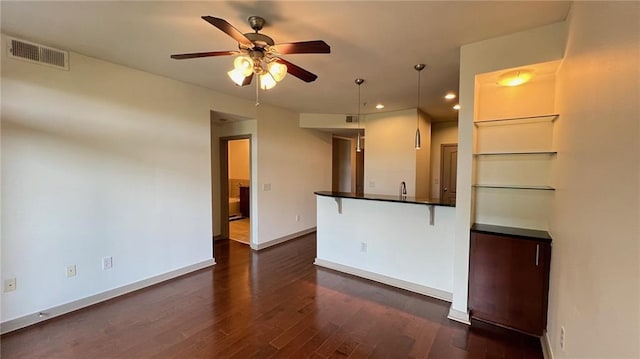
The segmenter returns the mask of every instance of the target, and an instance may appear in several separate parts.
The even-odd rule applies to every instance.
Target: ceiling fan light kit
[[[226,73],[237,86],[245,86],[251,83],[254,75],[258,75],[257,88],[268,90],[275,87],[277,83],[283,80],[288,73],[306,82],[311,82],[317,80],[317,75],[310,72],[281,58],[280,54],[295,54],[330,53],[330,46],[321,40],[276,44],[272,38],[259,32],[263,28],[265,21],[262,17],[252,16],[248,18],[248,23],[255,33],[247,33],[243,34],[225,20],[209,16],[203,16],[202,19],[224,32],[238,42],[238,51],[227,51],[192,53],[171,55],[171,58],[179,60],[206,57],[234,55],[238,56],[233,61],[234,68]]]

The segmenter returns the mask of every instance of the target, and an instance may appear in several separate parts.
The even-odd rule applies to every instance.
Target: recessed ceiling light
[[[385,106],[382,104],[380,103],[376,105],[375,108],[378,109],[383,109]]]
[[[498,80],[498,84],[502,86],[511,86],[511,87],[520,85],[525,83],[529,81],[533,76],[532,71],[525,69],[517,70],[508,72],[501,75]]]
[[[455,110],[459,110],[460,109],[460,105],[458,104],[457,104],[453,106],[454,111]]]
[[[451,100],[456,98],[456,94],[450,92],[448,93],[444,96],[445,99],[450,100]]]

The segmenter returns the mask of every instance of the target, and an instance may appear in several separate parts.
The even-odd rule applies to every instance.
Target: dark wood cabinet
[[[246,186],[240,186],[239,197],[240,195],[240,211],[242,216],[248,218],[250,215],[249,205],[250,203],[250,188]]]
[[[540,337],[546,328],[551,247],[551,239],[547,232],[488,225],[475,224],[471,231],[469,278],[469,308],[472,317]]]

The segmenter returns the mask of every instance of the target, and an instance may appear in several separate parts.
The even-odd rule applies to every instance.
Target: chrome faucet
[[[406,197],[407,193],[406,189],[406,185],[405,181],[402,181],[400,185],[400,197]]]

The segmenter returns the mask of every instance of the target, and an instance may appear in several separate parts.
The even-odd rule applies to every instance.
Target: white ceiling
[[[318,75],[316,82],[305,83],[290,75],[269,92],[260,92],[261,102],[301,112],[334,113],[357,113],[357,87],[353,81],[360,76],[366,80],[362,87],[363,113],[374,112],[374,104],[384,102],[386,111],[415,107],[417,102],[417,74],[413,67],[416,63],[425,63],[428,67],[422,72],[421,108],[433,117],[440,120],[458,118],[450,102],[444,102],[443,95],[449,91],[457,92],[459,71],[459,49],[461,45],[565,20],[571,2],[540,1],[524,2],[475,1],[471,2],[395,1],[299,1],[222,1],[200,2],[183,1],[101,2],[48,2],[1,1],[1,28],[3,33],[47,45],[80,53],[247,99],[255,99],[255,86],[236,87],[225,74],[232,66],[233,57],[222,57],[182,60],[171,60],[169,54],[237,49],[237,42],[200,18],[205,15],[223,18],[242,32],[252,32],[246,20],[251,15],[263,16],[267,22],[262,32],[270,36],[278,43],[322,39],[331,46],[331,54],[308,54],[286,55],[282,57]]]

